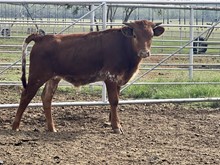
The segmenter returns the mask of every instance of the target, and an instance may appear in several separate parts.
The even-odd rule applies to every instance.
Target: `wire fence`
[[[163,8],[150,8],[149,6],[146,8],[141,7],[141,9],[137,8],[131,17],[132,20],[143,18],[142,12],[149,13],[148,19],[157,22],[162,22],[166,30],[162,37],[153,39],[152,52],[152,57],[143,61],[143,62],[140,66],[140,71],[135,80],[128,83],[127,86],[134,85],[174,85],[183,84],[187,85],[204,84],[211,84],[216,85],[220,84],[219,82],[203,81],[193,81],[185,82],[190,79],[188,72],[194,72],[192,73],[202,72],[205,74],[214,74],[220,71],[220,53],[219,44],[220,32],[218,22],[220,13],[218,5],[214,5],[217,10],[212,9],[211,13],[205,14],[206,9],[196,10],[192,17],[186,16],[186,12],[190,9],[176,9],[179,13],[179,18],[172,18],[169,14],[173,12],[173,9]],[[20,73],[19,75],[21,65],[20,60],[22,44],[25,37],[30,34],[37,31],[37,27],[44,30],[48,34],[67,33],[90,32],[92,27],[94,31],[98,27],[103,28],[102,13],[102,8],[95,9],[96,21],[93,23],[89,16],[90,15],[88,6],[83,7],[73,16],[76,8],[67,9],[67,6],[53,5],[32,5],[30,4],[25,7],[21,5],[0,4],[1,11],[0,24],[0,54],[1,58],[0,67],[0,85],[21,85],[20,80]],[[119,16],[112,22],[106,22],[106,27],[122,27],[122,17],[124,17],[124,12],[120,12]],[[183,81],[177,82],[173,82],[167,81],[166,73],[177,75],[184,72]],[[147,79],[141,78],[152,71],[156,72],[160,77],[160,82],[155,82],[149,75]],[[212,16],[214,12],[215,19],[210,20],[208,14]],[[99,82],[91,84],[101,86],[104,84]],[[196,16],[199,12],[203,14],[201,17]],[[159,12],[164,14],[158,16],[154,16]],[[69,85],[69,83],[62,82],[61,85]],[[193,56],[193,63],[190,59],[190,56]],[[180,17],[181,13],[185,14],[182,18]],[[31,51],[31,46],[29,46],[27,50]],[[192,19],[194,24],[189,24]],[[189,40],[192,36],[193,33],[193,40]],[[123,11],[123,9],[118,9],[119,11]],[[189,54],[191,50],[193,54]],[[162,77],[166,77],[164,81]]]

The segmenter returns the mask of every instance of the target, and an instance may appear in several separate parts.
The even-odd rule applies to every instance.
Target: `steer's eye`
[[[138,38],[137,37],[134,33],[133,36],[134,38]]]

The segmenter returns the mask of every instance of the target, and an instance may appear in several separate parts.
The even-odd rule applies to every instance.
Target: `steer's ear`
[[[133,23],[131,22],[132,23],[124,22],[122,23],[128,27],[126,27],[122,28],[122,33],[127,37],[134,37],[133,27]]]
[[[129,27],[123,27],[121,30],[123,35],[127,37],[133,37],[134,36],[133,29]]]
[[[154,36],[159,36],[164,33],[165,30],[164,27],[159,26],[155,26],[153,29],[154,33]]]

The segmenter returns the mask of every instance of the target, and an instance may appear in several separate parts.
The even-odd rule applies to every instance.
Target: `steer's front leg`
[[[120,88],[116,83],[108,81],[105,82],[106,84],[108,95],[108,97],[111,109],[110,116],[111,125],[114,132],[115,133],[119,133],[117,134],[123,133],[122,127],[121,127],[117,111],[117,109],[119,98],[119,92]]]

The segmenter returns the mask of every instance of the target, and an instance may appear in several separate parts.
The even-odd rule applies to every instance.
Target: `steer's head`
[[[138,52],[138,56],[142,58],[146,58],[146,57],[150,56],[150,50],[153,36],[160,36],[165,30],[163,27],[159,26],[162,23],[154,23],[149,21],[144,20],[138,21],[137,21],[129,23],[122,23],[124,24],[133,30],[132,31],[131,37],[133,37],[133,43],[134,49]]]

